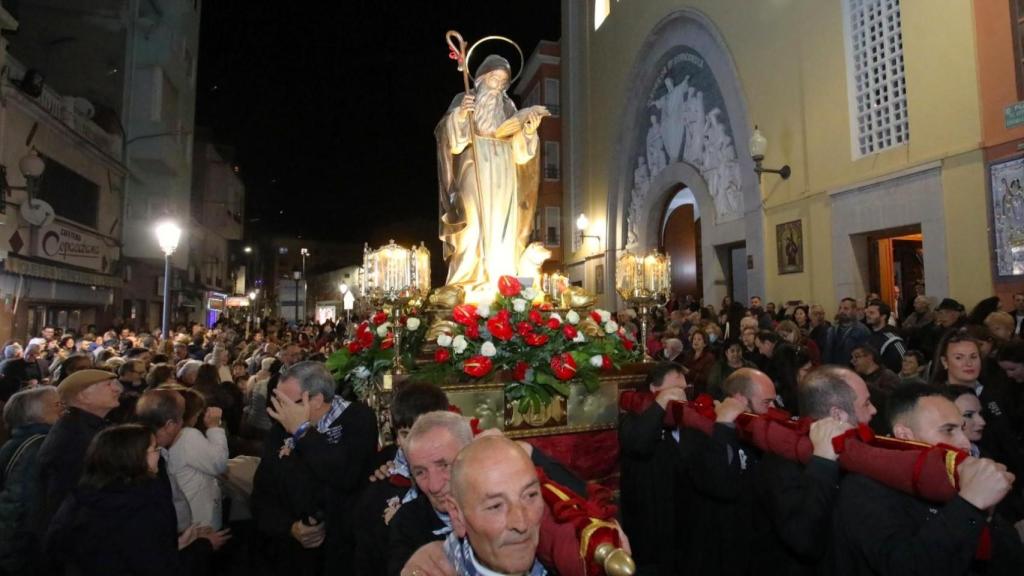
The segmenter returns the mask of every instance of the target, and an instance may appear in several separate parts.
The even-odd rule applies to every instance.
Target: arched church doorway
[[[670,190],[659,221],[661,225],[660,247],[670,257],[672,274],[672,295],[683,297],[691,296],[695,302],[703,298],[703,282],[701,246],[701,218],[700,209],[692,190],[683,184],[678,184],[674,190]]]

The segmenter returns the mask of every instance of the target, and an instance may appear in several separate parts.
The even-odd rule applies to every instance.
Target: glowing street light
[[[168,220],[158,224],[155,231],[159,245],[165,256],[165,271],[162,318],[162,332],[165,340],[170,337],[170,298],[171,256],[177,248],[182,234],[181,228],[174,222]]]

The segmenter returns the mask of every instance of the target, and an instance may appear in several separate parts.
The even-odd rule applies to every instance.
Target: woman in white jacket
[[[216,407],[207,408],[199,395],[200,403],[187,402],[184,417],[184,427],[169,451],[167,470],[174,479],[188,502],[193,523],[209,526],[218,531],[222,529],[222,497],[218,477],[226,471],[228,458],[228,445],[225,431],[221,424],[222,410]],[[205,435],[194,427],[202,413],[206,430]]]

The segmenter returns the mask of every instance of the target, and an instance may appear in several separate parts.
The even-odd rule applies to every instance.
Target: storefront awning
[[[93,286],[111,288],[123,288],[123,280],[119,277],[103,274],[87,272],[28,260],[11,255],[3,260],[3,270],[9,273],[65,282]]]

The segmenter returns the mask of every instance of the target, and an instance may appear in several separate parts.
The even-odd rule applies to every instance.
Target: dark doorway
[[[701,246],[701,224],[699,209],[693,200],[692,192],[683,186],[679,191],[671,196],[663,211],[662,248],[671,259],[672,291],[674,295],[684,297],[688,295],[692,296],[694,301],[700,301],[703,297],[703,284]]]
[[[877,294],[896,311],[903,313],[908,309],[911,303],[910,299],[915,293],[915,287],[919,285],[923,287],[925,275],[923,253],[923,236],[919,225],[909,227],[872,233],[868,237],[869,281],[869,290]]]

